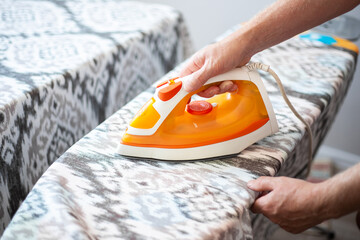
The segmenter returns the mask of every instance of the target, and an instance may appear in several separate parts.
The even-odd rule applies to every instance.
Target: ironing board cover
[[[189,56],[192,49],[187,29],[180,13],[172,8],[160,5],[132,2],[101,0],[66,1],[62,0],[28,1],[1,0],[0,7],[0,226],[0,235],[10,219],[35,183],[48,167],[53,162],[74,143],[125,104]]]
[[[20,238],[35,239],[162,239],[253,239],[263,239],[273,228],[263,218],[251,216],[249,208],[254,201],[255,193],[246,187],[247,181],[264,175],[271,176],[278,174],[293,177],[301,177],[306,170],[308,155],[308,136],[305,132],[303,124],[296,119],[284,102],[271,76],[263,73],[262,77],[274,108],[279,125],[279,132],[262,140],[242,151],[239,155],[230,158],[205,161],[171,162],[125,158],[115,153],[120,137],[130,120],[137,111],[152,95],[154,87],[139,95],[74,145],[53,164],[40,179],[21,206],[4,234],[3,239],[16,239]],[[356,52],[323,42],[320,35],[311,34],[307,37],[296,37],[258,54],[252,59],[269,65],[278,73],[292,102],[303,117],[311,124],[315,139],[315,146],[319,145],[329,128],[350,84],[354,71],[357,56]],[[176,76],[177,70],[166,75],[162,80]]]

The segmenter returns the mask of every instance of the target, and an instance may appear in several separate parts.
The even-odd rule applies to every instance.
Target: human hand
[[[186,65],[181,71],[179,76],[182,77],[190,75],[189,80],[184,82],[184,87],[186,91],[191,92],[198,89],[210,78],[230,70],[236,67],[245,65],[250,60],[251,56],[239,46],[240,45],[235,43],[234,39],[229,38],[208,46],[195,53]],[[203,97],[211,97],[216,94],[220,94],[226,92],[231,92],[237,90],[237,85],[230,81],[225,81],[217,86],[212,86],[197,94]]]
[[[261,213],[288,232],[295,233],[299,233],[328,219],[327,208],[325,205],[324,200],[325,194],[320,194],[319,184],[315,184],[296,179],[284,177],[261,177],[256,180],[248,182],[248,187],[254,191],[263,192],[263,194],[255,200],[251,210],[255,213]]]

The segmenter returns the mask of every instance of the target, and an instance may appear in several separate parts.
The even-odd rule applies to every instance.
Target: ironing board
[[[260,141],[246,149],[234,157],[202,161],[172,162],[125,158],[115,153],[121,136],[130,120],[140,107],[151,97],[155,87],[149,88],[127,104],[75,144],[58,159],[41,177],[19,209],[3,236],[3,240],[24,238],[31,239],[149,239],[262,239],[271,232],[272,226],[259,216],[252,216],[249,209],[255,198],[255,193],[246,187],[247,181],[262,176],[286,175],[292,177],[303,177],[307,167],[308,136],[303,125],[290,111],[281,97],[274,81],[270,76],[261,74],[279,123],[279,132]],[[299,112],[311,125],[315,137],[314,144],[318,147],[329,128],[345,96],[353,76],[357,55],[354,51],[330,44],[325,41],[328,37],[315,34],[295,37],[258,54],[252,59],[272,66],[281,78],[290,99]],[[160,81],[176,76],[178,68],[163,77]]]
[[[192,50],[187,29],[180,13],[172,8],[160,5],[110,0],[54,1],[26,1],[2,0],[0,6],[0,170],[0,236],[10,219],[35,183],[48,167],[53,162],[74,143],[125,104],[189,56]]]

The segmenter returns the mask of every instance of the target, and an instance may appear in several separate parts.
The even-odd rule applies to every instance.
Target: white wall
[[[344,102],[342,107],[338,113],[334,123],[325,140],[324,144],[359,156],[360,159],[360,92],[360,57],[358,58],[357,66],[354,78]],[[360,20],[360,6],[357,6],[355,9],[348,13],[349,16],[356,18]],[[355,42],[360,49],[360,38]],[[358,31],[360,31],[360,24],[359,27]]]
[[[180,10],[183,14],[193,40],[195,48],[199,49],[211,42],[218,36],[231,27],[239,23],[247,21],[255,14],[275,1],[272,0],[243,1],[237,0],[179,0],[141,0],[144,2],[148,2],[166,4],[174,7]],[[360,69],[359,58],[356,74],[344,103],[336,118],[335,122],[323,144],[341,150],[339,154],[344,151],[360,156]],[[360,20],[360,6],[359,6],[348,14]],[[356,45],[360,46],[360,40],[358,40]]]
[[[183,14],[193,40],[195,48],[199,49],[213,41],[218,36],[234,25],[247,21],[258,12],[274,1],[272,0],[258,0],[254,1],[228,0],[137,0],[142,2],[159,3],[169,5],[181,11]]]

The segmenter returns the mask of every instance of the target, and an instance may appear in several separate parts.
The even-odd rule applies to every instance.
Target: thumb
[[[252,190],[260,192],[267,191],[272,191],[274,188],[274,178],[272,177],[260,177],[260,178],[248,182],[247,186]]]
[[[213,76],[211,73],[213,71],[208,70],[204,65],[203,67],[196,71],[186,77],[186,81],[182,82],[184,83],[184,88],[187,92],[191,92],[196,90],[198,89],[205,84],[207,80]]]

